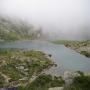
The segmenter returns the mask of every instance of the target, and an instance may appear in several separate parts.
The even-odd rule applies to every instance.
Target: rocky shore
[[[58,44],[62,44],[69,48],[74,50],[79,53],[89,58],[90,58],[90,40],[84,41],[75,41],[61,40],[56,40],[58,41],[53,41],[53,43]]]

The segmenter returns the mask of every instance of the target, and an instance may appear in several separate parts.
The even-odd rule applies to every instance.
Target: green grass
[[[26,83],[26,82],[28,83],[30,79],[33,75],[37,75],[36,76],[41,73],[42,70],[47,68],[52,65],[53,65],[53,63],[50,59],[45,56],[45,53],[44,53],[40,51],[35,51],[31,50],[33,51],[16,50],[4,50],[0,51],[0,72],[7,76],[7,77],[11,79],[8,81],[8,83],[10,86],[12,82],[13,84],[15,81],[16,85],[24,82]],[[21,80],[19,79],[24,79],[22,78],[26,78],[25,80]],[[1,82],[1,78],[0,80]],[[4,83],[3,84],[4,86]]]
[[[90,45],[90,41],[89,40],[85,41],[78,41],[66,40],[58,40],[54,41],[51,42],[58,44],[63,44],[69,46],[74,46],[78,47]]]
[[[52,87],[56,87],[63,86],[65,82],[64,81],[61,77],[53,77],[50,75],[41,75],[35,79],[32,83],[27,85],[26,87],[22,87],[20,86],[18,90],[48,90],[48,88]]]

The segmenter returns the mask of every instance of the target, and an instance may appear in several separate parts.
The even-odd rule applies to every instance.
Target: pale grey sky
[[[55,33],[59,34],[58,33],[62,34],[61,36],[63,37],[65,35],[70,36],[71,34],[71,37],[81,35],[82,37],[82,33],[90,38],[89,35],[90,37],[90,0],[0,0],[0,13],[2,13],[2,14],[14,17],[18,17],[23,19],[28,20],[32,23],[36,25],[42,26],[43,30],[47,32],[51,32],[55,34]],[[88,29],[85,29],[86,28]]]

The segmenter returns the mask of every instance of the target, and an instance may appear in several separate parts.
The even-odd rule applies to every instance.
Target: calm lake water
[[[56,74],[61,74],[59,73],[66,71],[64,70],[73,71],[77,71],[79,70],[85,72],[90,72],[90,58],[86,58],[85,56],[81,55],[80,54],[75,52],[75,51],[65,47],[64,45],[58,45],[54,44],[44,41],[22,41],[18,42],[4,42],[0,43],[0,48],[5,48],[3,49],[8,48],[18,48],[28,50],[33,50],[31,49],[36,50],[43,51],[48,54],[52,54],[52,58],[54,62],[57,62],[55,63],[59,66],[55,68],[51,67],[53,68],[49,71],[49,69],[47,73],[49,72],[50,74],[50,72]]]

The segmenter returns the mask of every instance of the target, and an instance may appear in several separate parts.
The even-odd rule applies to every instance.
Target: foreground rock
[[[64,90],[64,87],[55,87],[54,88],[50,88],[47,90]]]
[[[78,76],[79,76],[81,75],[77,72],[75,72],[65,71],[64,74],[63,79],[65,80],[65,84],[68,85],[72,84],[74,78]]]

